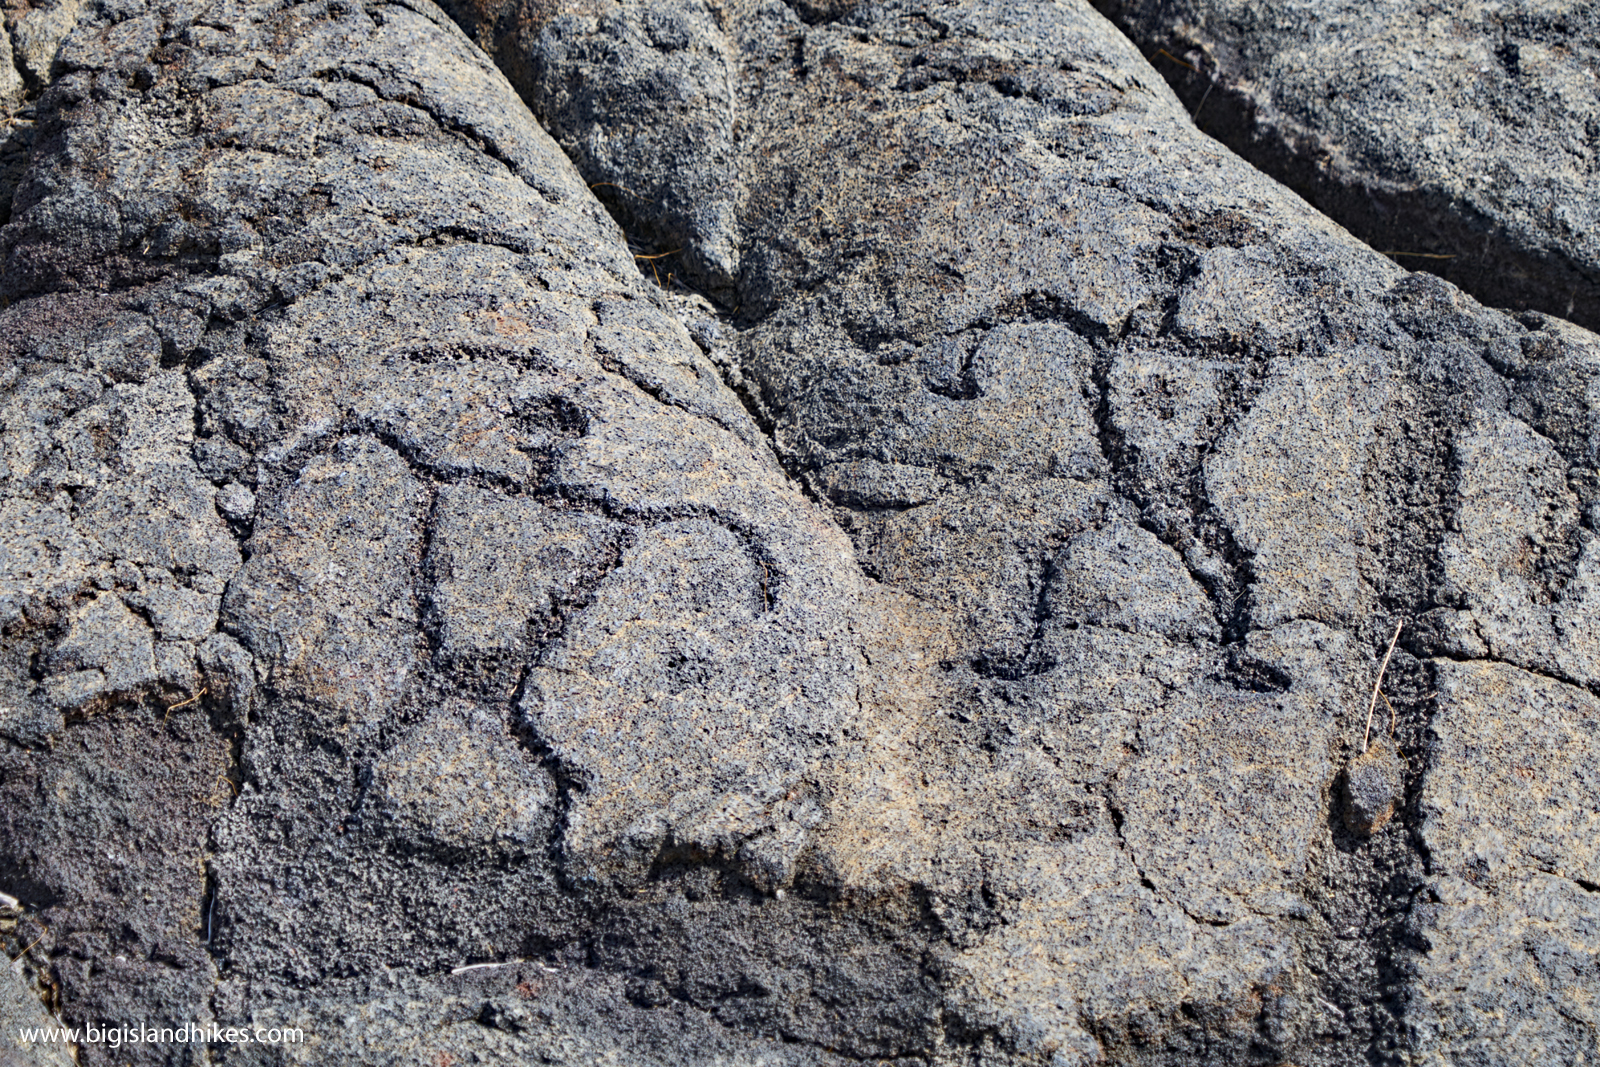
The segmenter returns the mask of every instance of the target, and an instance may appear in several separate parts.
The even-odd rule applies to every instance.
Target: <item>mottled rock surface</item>
[[[50,931],[27,955],[69,1019],[301,1027],[301,1046],[211,1048],[217,1063],[1042,1064],[1524,1063],[1594,1056],[1595,714],[1600,341],[1563,320],[1489,312],[1440,279],[1408,274],[1209,139],[1135,49],[1085,4],[997,3],[459,6],[456,26],[429,3],[223,3],[82,10],[36,92],[37,144],[1,234],[4,378],[0,885]],[[1356,829],[1345,817],[1375,673],[1397,621],[1408,622],[1384,682],[1396,721]],[[183,1062],[180,1051],[142,1047],[114,1062]],[[655,285],[687,278],[720,303]]]
[[[1405,765],[1392,744],[1381,737],[1346,766],[1344,778],[1344,817],[1347,827],[1358,834],[1370,834],[1382,828],[1394,815],[1397,807],[1404,801]]]
[[[1456,3],[1278,3],[1244,0],[1094,0],[1095,6],[1123,27],[1180,94],[1199,125],[1408,268],[1436,272],[1493,305],[1545,311],[1596,329],[1600,321],[1600,4],[1539,0]]]
[[[1600,729],[1600,703],[1592,691],[1502,664],[1449,662],[1438,666],[1439,703],[1429,752],[1430,768],[1419,797],[1422,844],[1428,849],[1433,876],[1412,911],[1413,935],[1432,949],[1416,960],[1418,996],[1406,1020],[1419,1061],[1426,1063],[1509,1062],[1520,1052],[1548,1062],[1581,1063],[1597,1055],[1594,994],[1600,985],[1600,814],[1594,801],[1600,789],[1594,752]]]
[[[33,983],[12,972],[0,974],[0,1064],[4,1067],[75,1067],[70,1043],[40,1044],[36,1038],[38,1029],[59,1027],[59,1022],[48,1014]]]
[[[994,882],[995,922],[975,945],[949,934],[962,1011],[1014,1053],[1188,1062],[1342,1062],[1423,1052],[1408,1005],[1453,998],[1416,959],[1411,903],[1431,874],[1415,805],[1441,671],[1455,658],[1516,661],[1591,686],[1596,652],[1585,580],[1593,547],[1594,337],[1557,320],[1485,312],[1449,286],[1402,272],[1199,134],[1147,65],[1088,10],[1034,4],[700,5],[689,3],[514,14],[491,46],[525,55],[519,89],[569,144],[634,136],[573,102],[632,99],[672,49],[610,50],[608,65],[570,58],[648,39],[651,19],[716,17],[723,34],[705,39],[738,68],[737,169],[720,191],[742,228],[741,272],[724,332],[703,342],[772,434],[779,459],[849,530],[864,571],[949,617],[954,652],[942,667],[957,794],[1028,810],[1045,843],[953,808],[886,856],[905,872],[968,835],[992,870],[1031,873]],[[1397,615],[1411,627],[1388,685],[1397,736],[1358,761],[1370,676]],[[632,170],[650,174],[661,220],[681,217],[701,197],[709,155],[666,173],[643,151]],[[628,166],[576,157],[591,181],[627,181]],[[1262,997],[1248,1038],[1229,980]],[[685,129],[719,115],[720,97],[687,101]],[[1594,787],[1575,769],[1565,779],[1585,797]],[[1546,1048],[1509,1045],[1507,1062]],[[668,263],[698,277],[691,254]],[[1360,810],[1345,821],[1354,780]]]
[[[49,926],[29,959],[48,961],[68,1021],[307,1023],[306,1062],[467,1055],[500,1026],[509,1048],[677,1062],[723,1047],[730,1062],[794,1057],[744,1023],[739,945],[705,946],[731,926],[719,907],[681,918],[680,941],[644,947],[664,967],[692,942],[725,1020],[633,1022],[621,968],[586,972],[605,926],[638,929],[617,902],[659,879],[663,856],[716,857],[766,886],[791,881],[815,788],[892,695],[902,612],[857,571],[847,539],[785,479],[749,416],[637,269],[618,229],[487,59],[432,6],[244,5],[102,11],[68,35],[38,109],[41,139],[0,241],[6,264],[5,559],[4,880]],[[896,1026],[881,972],[916,966],[882,949],[886,961],[819,977],[788,1008],[812,1016],[811,997],[880,1004],[866,1028]],[[486,1023],[474,964],[536,957],[527,973],[493,972],[507,1021]],[[179,1052],[133,1046],[118,1055],[164,1063]],[[531,1011],[566,1035],[529,1035]],[[84,1044],[83,1062],[112,1062],[109,1048]]]

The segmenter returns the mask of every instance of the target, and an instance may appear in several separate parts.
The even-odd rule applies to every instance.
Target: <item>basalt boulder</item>
[[[1199,125],[1408,268],[1437,273],[1492,305],[1545,311],[1595,329],[1600,322],[1600,7],[1591,2],[1563,3],[1372,4],[1358,0],[1302,6],[1239,0],[1094,0],[1140,47],[1179,93]]]
[[[1559,319],[1488,311],[1441,279],[1406,272],[1196,129],[1180,100],[1117,29],[1083,3],[463,5],[449,18],[427,3],[228,3],[83,11],[32,106],[37,140],[5,228],[4,679],[0,887],[27,905],[10,938],[67,1022],[222,1022],[301,1030],[300,1045],[213,1047],[216,1062],[1317,1064],[1578,1061],[1594,1054],[1596,729],[1600,339]],[[126,1045],[116,1061],[181,1062],[181,1049]]]
[[[933,998],[900,923],[812,898],[767,908],[792,873],[839,774],[876,733],[916,715],[922,637],[916,608],[862,576],[846,537],[782,473],[764,436],[634,262],[621,232],[483,53],[431,5],[202,5],[90,11],[66,37],[35,108],[39,139],[0,240],[5,266],[4,696],[0,871],[26,909],[6,941],[32,963],[66,1024],[298,1027],[306,1040],[270,1052],[302,1062],[445,1062],[479,1054],[690,1063],[717,1050],[733,1061],[799,1062],[754,1016],[750,968],[818,970],[775,1019],[825,1017],[816,1000],[851,1002],[862,1034],[925,1026]],[[730,1002],[720,1018],[637,1006],[628,969],[592,966],[608,942],[672,914],[679,936],[646,946],[663,971],[694,962],[709,993]],[[181,1062],[182,1047],[81,1042],[82,1063]],[[790,966],[742,951],[740,922],[769,943],[794,926],[811,932]],[[736,898],[679,914],[682,881],[711,868]],[[216,1046],[214,1060],[255,1063],[252,1048]]]
[[[1437,907],[1432,838],[1465,809],[1431,815],[1434,791],[1471,794],[1497,811],[1511,799],[1464,784],[1465,749],[1446,743],[1445,681],[1460,663],[1499,663],[1586,706],[1594,687],[1595,337],[1556,318],[1490,312],[1437,278],[1405,272],[1207,137],[1134,48],[1084,6],[903,4],[684,6],[683,19],[716,21],[707,43],[737,75],[734,158],[720,195],[739,228],[740,276],[731,297],[685,253],[659,260],[722,301],[722,330],[696,334],[771,435],[780,462],[849,531],[864,572],[947,618],[954,650],[941,665],[948,769],[913,790],[929,833],[903,836],[887,871],[930,892],[936,916],[961,912],[949,857],[964,837],[983,860],[992,916],[946,925],[945,974],[964,1027],[1014,1054],[1122,1062],[1347,1062],[1360,1056],[1457,1058],[1486,1041],[1507,1057],[1585,1054],[1595,1027],[1579,1004],[1593,963],[1532,980],[1515,955],[1495,957],[1547,869],[1513,855],[1486,894],[1509,902],[1468,934],[1460,895]],[[568,142],[626,144],[635,131],[591,118],[573,99],[630,100],[674,51],[650,43],[649,25],[676,5],[622,4],[590,12],[506,11],[520,62],[519,90]],[[1539,989],[1502,1016],[1478,1015],[1444,978],[1470,941],[1481,979]],[[701,198],[709,152],[674,171],[639,153],[662,205],[645,218],[679,219]],[[1588,877],[1571,872],[1560,915],[1543,928],[1568,947],[1587,944]],[[1369,695],[1396,621],[1404,634],[1377,706]],[[686,102],[685,130],[721,115],[722,98]],[[1546,772],[1592,802],[1592,769]],[[627,183],[631,166],[621,154],[585,177]],[[1582,832],[1582,802],[1553,816],[1557,835]],[[685,247],[725,237],[674,231]],[[938,812],[940,778],[956,803]]]

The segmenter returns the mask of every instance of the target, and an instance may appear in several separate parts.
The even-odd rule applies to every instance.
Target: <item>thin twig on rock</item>
[[[191,705],[200,700],[207,692],[207,688],[202,688],[200,691],[189,698],[181,702],[168,705],[163,720],[164,726],[171,711]]]
[[[1386,668],[1403,627],[1403,618],[1397,625],[1382,662],[1369,705],[1369,710],[1363,744],[1363,754],[1368,750],[1371,724]]]

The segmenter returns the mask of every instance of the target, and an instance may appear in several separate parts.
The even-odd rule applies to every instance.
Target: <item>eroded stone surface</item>
[[[1178,90],[1200,125],[1409,268],[1439,273],[1491,304],[1544,310],[1594,328],[1600,323],[1600,254],[1595,206],[1600,185],[1600,100],[1595,89],[1600,52],[1600,9],[1592,3],[1469,3],[1440,7],[1424,3],[1287,5],[1241,0],[1095,0],[1095,5],[1122,26]]]
[[[67,1020],[296,1019],[300,1002],[322,1028],[318,1046],[385,1063],[410,1060],[439,1017],[390,1005],[372,977],[400,972],[424,1001],[443,1003],[455,967],[541,955],[549,968],[580,965],[622,888],[678,848],[773,890],[791,882],[819,801],[787,796],[880,707],[896,674],[866,678],[867,649],[891,643],[901,611],[860,575],[845,537],[786,482],[744,409],[638,272],[616,227],[486,58],[432,6],[197,6],[96,14],[65,39],[59,75],[37,105],[53,140],[34,160],[1,241],[11,305],[0,317],[13,368],[6,381],[6,687],[6,883],[55,930],[32,953],[63,985]],[[507,1039],[520,1054],[561,1047],[577,1063],[625,1049],[610,976],[594,988],[578,966],[562,1038]],[[727,1023],[659,1031],[635,1051],[672,1063],[719,1046],[730,1061],[791,1059],[734,1009]],[[705,956],[705,997],[755,999],[731,942]],[[405,1024],[339,1045],[332,1018],[394,1010]],[[820,978],[798,998],[845,997],[876,979],[872,970]],[[126,892],[150,915],[113,924],[105,910]],[[724,910],[712,905],[682,930],[695,943]],[[437,1051],[464,1056],[475,1039],[462,1030]],[[749,920],[766,936],[783,925],[758,909]],[[645,942],[643,952],[663,961],[681,949]],[[159,837],[124,854],[126,833]]]
[[[455,11],[577,159],[571,165],[483,53],[429,4],[263,6],[230,2],[84,14],[37,106],[47,133],[0,238],[5,277],[4,559],[4,860],[27,904],[59,931],[28,958],[64,980],[68,1018],[228,1019],[308,1029],[291,1063],[547,1058],[556,1062],[1332,1064],[1451,1052],[1488,1037],[1526,1060],[1584,1035],[1585,851],[1591,641],[1586,580],[1596,505],[1593,336],[1556,320],[1489,313],[1439,280],[1407,275],[1203,136],[1141,56],[1083,4],[653,5]],[[1345,826],[1340,776],[1360,749],[1373,674],[1398,617],[1408,624],[1386,679],[1405,765],[1392,818]],[[1548,791],[1525,803],[1469,770],[1489,689],[1549,721]],[[642,261],[587,187],[608,180],[645,194],[617,216],[674,256]],[[1526,995],[1498,1030],[1455,976],[1464,968]],[[144,812],[138,833],[166,835],[148,862],[96,849]],[[723,314],[652,285],[680,268],[726,303]],[[1483,804],[1522,830],[1501,856],[1473,821]],[[123,928],[108,919],[122,892],[151,898]],[[1528,963],[1524,933],[1556,952]],[[1552,1008],[1567,1023],[1515,1027]],[[68,831],[86,847],[45,854]]]
[[[1404,801],[1405,765],[1391,742],[1381,736],[1346,766],[1344,778],[1344,818],[1347,826],[1355,833],[1371,834],[1386,825]]]
[[[1589,479],[1588,334],[1536,316],[1517,321],[1481,309],[1449,286],[1403,273],[1200,135],[1146,64],[1087,9],[1017,4],[751,5],[729,7],[723,25],[738,67],[737,165],[720,194],[745,236],[728,337],[697,334],[771,431],[780,461],[834,510],[866,572],[946,614],[952,628],[942,700],[951,721],[922,744],[953,769],[936,775],[918,758],[884,873],[927,884],[945,924],[961,1016],[1016,1054],[1123,1058],[1137,1041],[1178,1063],[1219,1056],[1251,996],[1282,1058],[1307,1063],[1395,1051],[1408,1040],[1390,965],[1406,955],[1396,932],[1424,863],[1404,842],[1405,762],[1386,764],[1360,840],[1344,824],[1341,773],[1359,750],[1372,677],[1396,614],[1417,615],[1388,685],[1403,713],[1396,742],[1418,756],[1430,707],[1426,654],[1562,657],[1566,678],[1588,652],[1581,565],[1590,527],[1578,505]],[[570,58],[615,39],[646,40],[653,6],[624,4],[547,21],[508,14],[529,64],[565,65],[589,97],[627,96],[671,54],[607,52],[609,67]],[[535,108],[559,112],[567,140],[635,136],[623,116],[584,116],[545,79],[518,83]],[[702,160],[673,169],[642,149],[635,165],[664,200],[650,219],[687,212]],[[960,885],[976,856],[995,899],[988,921],[963,906]],[[1007,807],[1022,816],[1009,832],[967,813],[971,805]],[[1121,950],[1071,935],[1073,915]],[[684,108],[684,129],[710,115],[702,99]],[[1115,1007],[1095,1001],[1088,988],[1118,988]],[[819,861],[839,835],[821,823]],[[589,178],[618,180],[619,156]]]
[[[1557,1061],[1580,1062],[1597,1054],[1595,990],[1600,932],[1599,782],[1593,745],[1600,726],[1600,701],[1584,689],[1500,664],[1445,662],[1437,666],[1440,705],[1433,726],[1436,737],[1420,800],[1423,839],[1430,853],[1433,875],[1414,914],[1415,928],[1431,948],[1419,961],[1415,1007],[1408,1017],[1422,1062],[1444,1063],[1475,1055],[1488,1063],[1511,1063],[1527,1048]]]
[[[70,1044],[48,1044],[25,1038],[25,1034],[43,1027],[55,1027],[59,1024],[45,1009],[33,983],[16,973],[0,974],[0,1022],[5,1028],[0,1040],[0,1049],[8,1065],[15,1064],[19,1067],[73,1067],[74,1062]],[[0,924],[14,918],[16,909],[0,909]]]

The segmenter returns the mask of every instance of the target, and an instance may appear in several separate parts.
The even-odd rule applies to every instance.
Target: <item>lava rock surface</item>
[[[1282,4],[1243,0],[1095,0],[1095,5],[1126,31],[1177,90],[1201,127],[1408,268],[1438,273],[1489,304],[1562,316],[1594,330],[1600,322],[1600,4],[1523,1],[1440,5],[1419,2]]]
[[[1600,338],[1557,317],[1489,311],[1440,278],[1409,273],[1196,129],[1184,104],[1118,30],[1083,2],[533,4],[120,2],[75,11],[44,76],[15,64],[32,142],[1,237],[0,396],[0,888],[24,904],[6,938],[28,984],[70,1025],[214,1023],[302,1029],[299,1045],[81,1046],[81,1063],[1116,1064],[1578,1063],[1596,1051],[1600,674]],[[1398,623],[1377,737],[1366,736],[1370,691]]]

